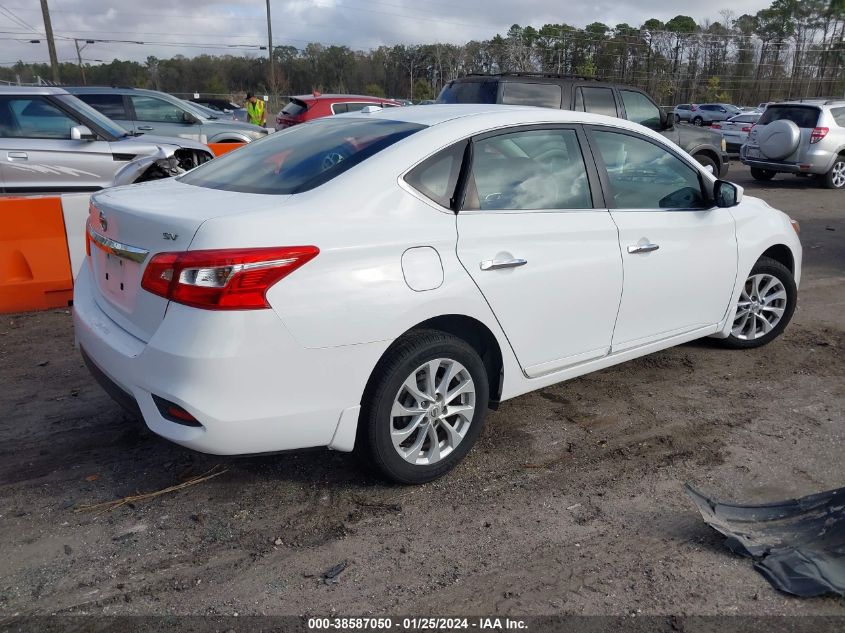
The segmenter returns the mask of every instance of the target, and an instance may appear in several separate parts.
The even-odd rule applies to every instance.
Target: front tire
[[[722,341],[725,346],[736,349],[747,349],[760,347],[772,341],[782,333],[792,318],[797,302],[797,288],[791,272],[781,262],[762,256],[753,267],[743,287],[734,314],[731,335]]]
[[[391,347],[375,369],[363,397],[355,448],[356,455],[378,475],[390,481],[405,484],[421,484],[442,476],[465,457],[481,432],[488,404],[489,390],[487,373],[479,354],[467,343],[458,337],[436,330],[422,330],[406,335]]]
[[[757,168],[752,167],[750,171],[753,178],[758,181],[763,181],[763,182],[772,180],[775,177],[776,173],[775,171]]]
[[[696,116],[692,121],[693,125],[698,126],[700,126],[699,127],[703,125],[703,118],[700,116]]]
[[[845,187],[845,156],[838,156],[830,170],[823,176],[821,180],[823,187],[831,189],[840,189]]]

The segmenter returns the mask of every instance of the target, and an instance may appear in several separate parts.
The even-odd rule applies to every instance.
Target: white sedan
[[[87,229],[90,254],[75,284],[74,315],[77,342],[92,372],[115,399],[141,415],[151,430],[186,447],[215,454],[245,454],[320,446],[359,453],[375,470],[394,482],[421,483],[442,475],[465,456],[481,433],[487,407],[531,391],[701,337],[720,337],[728,347],[751,348],[770,342],[786,328],[796,306],[802,252],[795,222],[759,199],[744,197],[741,187],[716,179],[678,147],[644,127],[617,118],[549,109],[500,106],[438,105],[365,112],[317,120],[259,140],[174,179],[106,190],[93,195]]]

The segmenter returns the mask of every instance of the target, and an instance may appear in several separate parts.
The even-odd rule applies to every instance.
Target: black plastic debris
[[[845,595],[845,487],[796,499],[759,505],[724,504],[708,498],[687,483],[686,490],[700,511],[706,523],[727,537],[726,545],[735,553],[752,558],[756,569],[776,588],[784,592],[803,597],[817,596],[829,593]]]

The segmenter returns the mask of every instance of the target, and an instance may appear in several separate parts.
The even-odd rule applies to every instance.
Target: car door
[[[191,139],[199,141],[202,133],[202,127],[192,115],[175,104],[155,96],[134,94],[129,97],[134,114],[134,131],[150,134]]]
[[[466,196],[457,218],[459,259],[484,296],[503,329],[527,377],[534,377],[608,354],[622,289],[622,268],[616,228],[602,203],[595,168],[581,128],[577,126],[535,126],[477,137],[471,143],[471,166],[466,173]]]
[[[46,96],[9,95],[0,97],[0,173],[8,193],[63,191],[91,191],[110,185],[116,170],[109,143],[104,140],[72,140],[70,130],[81,123]]]
[[[713,325],[724,319],[737,274],[737,247],[733,217],[728,209],[716,208],[704,183],[709,183],[692,161],[666,145],[635,133],[607,128],[593,127],[589,129],[590,143],[597,161],[610,214],[618,229],[624,272],[624,289],[612,343],[614,353]]]

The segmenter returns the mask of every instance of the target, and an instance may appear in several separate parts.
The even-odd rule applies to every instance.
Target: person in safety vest
[[[263,127],[266,122],[266,114],[264,101],[256,98],[254,94],[248,92],[246,106],[249,122]]]

